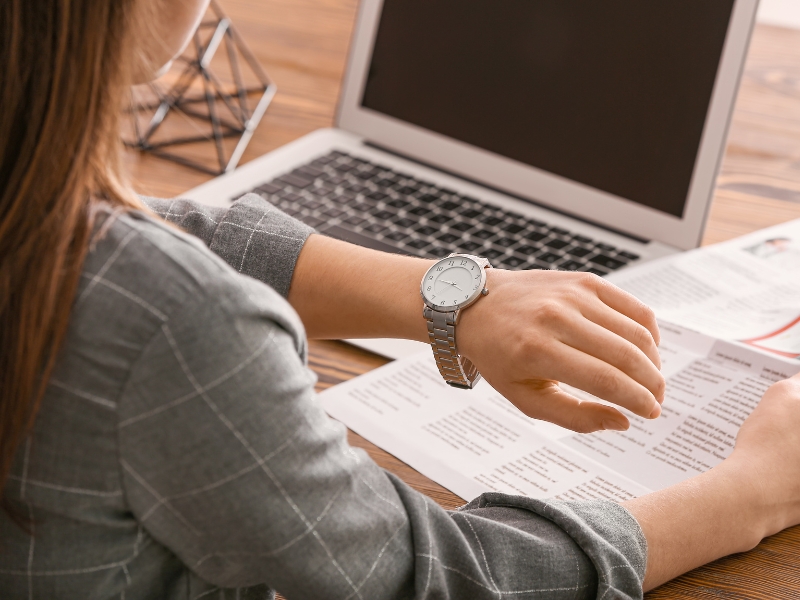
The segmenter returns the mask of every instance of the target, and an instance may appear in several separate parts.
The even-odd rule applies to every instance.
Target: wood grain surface
[[[704,244],[722,241],[757,229],[800,217],[800,31],[758,25],[755,31],[705,237]],[[220,0],[222,6],[278,87],[278,92],[243,158],[243,163],[317,129],[332,125],[358,0]],[[687,574],[648,594],[646,598],[759,599],[800,599],[800,528],[794,528],[764,541],[757,549],[745,554],[731,556]],[[160,197],[173,197],[207,180],[209,176],[178,165],[131,151],[126,155],[132,181],[139,192]],[[319,376],[318,391],[387,363],[385,359],[339,342],[317,341],[310,344],[310,365]],[[379,465],[399,475],[414,488],[434,498],[444,508],[454,508],[464,501],[351,431],[350,443],[367,451]]]

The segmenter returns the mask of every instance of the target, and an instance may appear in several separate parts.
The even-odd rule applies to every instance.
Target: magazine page
[[[733,341],[790,358],[800,359],[800,219],[726,242],[683,253],[629,268],[609,276],[609,281],[632,293],[655,310],[659,319],[693,329],[715,338]]]
[[[442,380],[428,351],[392,363],[321,393],[320,398],[327,413],[467,501],[485,491],[499,491],[536,497],[626,499],[671,485],[714,467],[731,453],[738,429],[772,383],[800,372],[800,362],[710,337],[682,327],[661,322],[662,340],[660,351],[668,387],[661,418],[648,421],[622,409],[632,424],[628,431],[579,434],[525,416],[484,381],[470,391],[451,389]],[[599,400],[565,385],[567,390],[586,400]]]
[[[575,499],[606,498],[620,501],[646,493],[647,489],[608,469],[586,455],[565,446],[555,439],[573,433],[556,426],[528,418],[483,381],[470,391],[453,389],[443,382],[430,353],[426,351],[394,362],[323,392],[320,396],[324,409],[333,417],[467,501],[489,490],[537,497],[555,497]]]
[[[661,418],[652,421],[643,419],[623,409],[631,424],[630,430],[622,432],[608,431],[586,435],[574,434],[561,442],[575,450],[611,467],[616,471],[653,490],[662,489],[710,469],[724,460],[732,451],[739,428],[754,409],[769,386],[800,371],[800,363],[729,342],[712,340],[673,325],[661,323],[662,335],[670,341],[661,347],[675,350],[680,337],[690,340],[695,350],[711,341],[707,351],[701,355],[695,351],[680,352],[677,356],[666,356],[664,372],[667,377],[667,390]],[[572,391],[577,395],[589,396],[578,391]]]

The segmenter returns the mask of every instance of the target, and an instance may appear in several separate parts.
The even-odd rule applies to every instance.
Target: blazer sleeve
[[[288,216],[259,195],[250,193],[244,196],[227,207],[214,207],[183,199],[168,200],[140,197],[144,204],[157,215],[203,241],[207,247],[237,271],[269,285],[285,298],[288,294],[296,262],[306,240],[314,230],[295,218]]]
[[[135,365],[119,405],[119,459],[127,505],[146,531],[206,582],[228,589],[267,584],[293,600],[329,598],[393,599],[402,598],[538,599],[581,598],[641,598],[647,547],[637,522],[622,506],[609,502],[558,502],[492,493],[483,495],[458,511],[449,512],[375,465],[364,452],[348,446],[345,427],[325,415],[314,395],[314,375],[304,366],[292,322],[279,316],[290,307],[258,282],[232,274],[228,281],[210,281],[160,328]]]

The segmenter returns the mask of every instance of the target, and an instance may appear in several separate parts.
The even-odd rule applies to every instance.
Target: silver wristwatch
[[[476,367],[466,358],[460,356],[457,348],[456,329],[461,311],[471,305],[482,296],[489,293],[486,287],[486,269],[491,268],[488,259],[466,254],[452,254],[433,265],[426,273],[422,281],[420,291],[424,302],[423,315],[427,322],[429,337],[438,369],[448,385],[462,389],[471,389],[480,379],[480,375]]]

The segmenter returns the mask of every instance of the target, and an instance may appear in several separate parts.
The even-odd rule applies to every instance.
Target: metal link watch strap
[[[438,369],[448,385],[462,389],[472,389],[481,378],[477,368],[466,358],[459,356],[455,338],[456,312],[440,312],[432,310],[429,306],[424,306],[423,315],[427,322],[429,339],[431,344]]]

